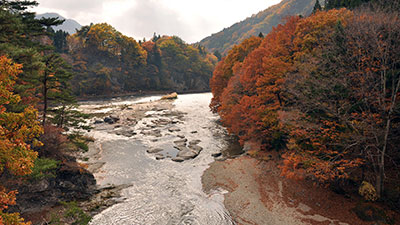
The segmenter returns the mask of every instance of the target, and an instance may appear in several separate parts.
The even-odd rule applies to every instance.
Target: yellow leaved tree
[[[4,56],[0,56],[0,175],[5,171],[16,176],[21,176],[29,174],[34,164],[37,154],[31,147],[41,143],[35,139],[43,132],[38,119],[37,111],[31,106],[26,107],[22,112],[10,112],[7,108],[12,105],[19,104],[20,100],[19,96],[13,93],[13,87],[18,74],[22,72],[22,65],[18,64],[14,64],[11,60]],[[4,212],[9,206],[15,204],[17,191],[8,191],[0,184],[0,224],[31,224],[26,222],[16,213],[10,213]]]

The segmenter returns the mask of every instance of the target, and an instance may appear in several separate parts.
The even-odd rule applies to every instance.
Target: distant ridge
[[[199,43],[205,47],[210,51],[213,52],[217,50],[224,55],[235,45],[241,43],[245,39],[251,36],[256,36],[261,32],[265,35],[271,31],[273,27],[281,23],[284,17],[294,15],[309,15],[312,11],[315,1],[316,0],[283,0],[282,2],[258,13],[219,32],[203,39]]]
[[[39,18],[43,18],[44,17],[49,18],[53,18],[57,17],[61,19],[64,19],[65,21],[62,25],[54,27],[53,27],[55,31],[62,30],[69,33],[69,34],[73,34],[76,33],[76,29],[80,30],[79,29],[83,26],[76,21],[72,19],[67,19],[64,17],[56,13],[45,13],[43,14],[39,14],[35,17]]]

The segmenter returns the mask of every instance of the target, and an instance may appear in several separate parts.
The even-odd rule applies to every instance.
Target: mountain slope
[[[224,55],[235,45],[240,43],[248,37],[257,35],[261,32],[265,35],[271,31],[273,27],[282,22],[282,21],[286,16],[295,15],[308,15],[312,10],[316,0],[283,0],[282,2],[256,14],[248,18],[202,40],[200,44],[207,48],[209,51],[213,52],[217,50]]]
[[[45,13],[43,14],[39,14],[38,13],[37,18],[42,18],[44,17],[49,18],[53,18],[57,17],[60,19],[64,19],[65,21],[63,24],[55,27],[53,27],[55,31],[62,30],[69,33],[69,34],[73,34],[76,33],[77,28],[78,30],[83,26],[76,21],[72,19],[67,19],[60,15],[56,13]]]

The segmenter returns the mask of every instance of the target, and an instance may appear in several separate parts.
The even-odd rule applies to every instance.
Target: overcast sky
[[[55,12],[67,18],[74,19],[83,25],[89,25],[91,22],[96,23],[107,22],[124,34],[139,39],[152,37],[154,32],[163,35],[177,35],[187,42],[192,43],[199,41],[204,38],[248,17],[275,4],[279,3],[280,0],[200,0],[97,0],[38,0],[39,6],[34,9],[37,13]]]

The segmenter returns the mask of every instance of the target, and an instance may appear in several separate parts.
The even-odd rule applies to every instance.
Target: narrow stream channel
[[[210,163],[214,161],[212,154],[220,152],[227,148],[228,144],[225,130],[217,124],[218,116],[211,113],[208,106],[212,97],[211,93],[181,95],[173,103],[171,109],[155,108],[146,112],[146,116],[131,128],[138,133],[130,138],[114,134],[114,126],[98,126],[90,134],[96,138],[95,146],[100,150],[99,161],[105,163],[95,176],[100,186],[127,184],[131,186],[122,191],[123,201],[105,210],[94,217],[90,224],[119,224],[158,224],[162,225],[183,224],[215,225],[234,224],[223,204],[223,190],[217,190],[209,195],[205,194],[202,190],[201,176]],[[170,159],[177,154],[177,150],[173,147],[173,142],[184,137],[189,141],[194,140],[201,141],[198,145],[204,148],[196,158],[182,162],[175,162]],[[157,96],[140,100],[134,99],[116,100],[111,103],[102,101],[89,103],[83,107],[92,110],[96,107],[104,112],[111,112],[118,110],[120,105],[144,104],[143,102],[157,99]],[[148,154],[147,149],[161,148],[166,158],[161,160],[156,160],[154,154]],[[153,121],[157,120],[162,121],[167,119],[174,120],[172,124],[158,127]],[[142,131],[148,129],[159,130],[156,136],[148,135]]]

